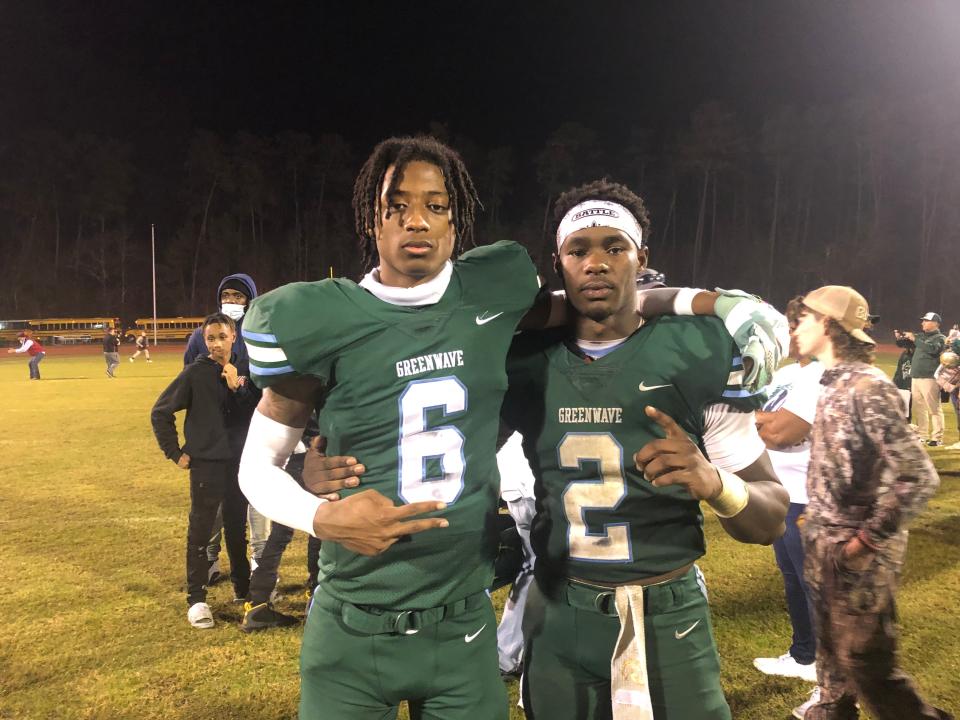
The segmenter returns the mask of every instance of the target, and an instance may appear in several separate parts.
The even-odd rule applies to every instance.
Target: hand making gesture
[[[651,406],[646,406],[645,413],[663,429],[666,437],[649,442],[634,455],[636,467],[653,486],[682,485],[696,500],[710,500],[721,492],[722,484],[716,468],[704,457],[697,446],[670,416]]]

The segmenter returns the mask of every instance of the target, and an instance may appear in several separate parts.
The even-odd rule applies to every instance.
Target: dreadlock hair
[[[386,192],[388,196],[394,192],[403,180],[404,169],[412,161],[423,161],[436,166],[441,170],[449,198],[455,234],[454,253],[462,241],[474,245],[472,232],[477,208],[482,208],[473,182],[459,155],[452,149],[431,136],[422,135],[414,137],[391,137],[378,144],[361,168],[354,185],[352,205],[354,209],[356,230],[361,242],[363,272],[372,269],[377,255],[375,229],[381,221],[381,189],[388,167],[396,167]]]
[[[615,202],[627,208],[634,216],[642,231],[643,235],[641,239],[644,245],[650,230],[650,222],[648,212],[642,199],[624,185],[603,178],[599,180],[572,188],[559,196],[554,204],[555,234],[563,218],[570,209],[582,202],[593,199]]]

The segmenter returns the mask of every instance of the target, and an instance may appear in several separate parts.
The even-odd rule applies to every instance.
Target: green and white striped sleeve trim
[[[244,328],[242,334],[248,353],[250,364],[250,372],[254,379],[261,378],[272,378],[279,375],[294,374],[295,370],[288,360],[284,351],[280,346],[275,335],[250,331]]]
[[[768,386],[755,389],[749,389],[743,385],[744,371],[742,358],[735,349],[723,390],[716,401],[727,404],[741,412],[752,412],[761,408],[768,398]]]
[[[755,390],[749,390],[743,386],[744,370],[742,358],[740,355],[735,355],[732,359],[730,370],[724,390],[721,397],[726,400],[748,399],[755,398],[765,398],[766,387],[762,387]]]

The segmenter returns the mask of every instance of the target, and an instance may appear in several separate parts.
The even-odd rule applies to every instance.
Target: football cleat
[[[255,606],[248,602],[244,606],[245,611],[241,626],[241,630],[248,633],[258,630],[280,627],[286,627],[298,624],[299,620],[295,617],[278,612],[268,603],[262,603]]]

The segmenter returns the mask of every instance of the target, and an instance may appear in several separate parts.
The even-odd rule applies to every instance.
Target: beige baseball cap
[[[875,344],[875,340],[865,333],[863,329],[867,324],[869,316],[869,307],[864,297],[851,287],[830,285],[822,287],[807,294],[803,299],[803,304],[812,310],[835,320],[854,338],[865,343]]]

